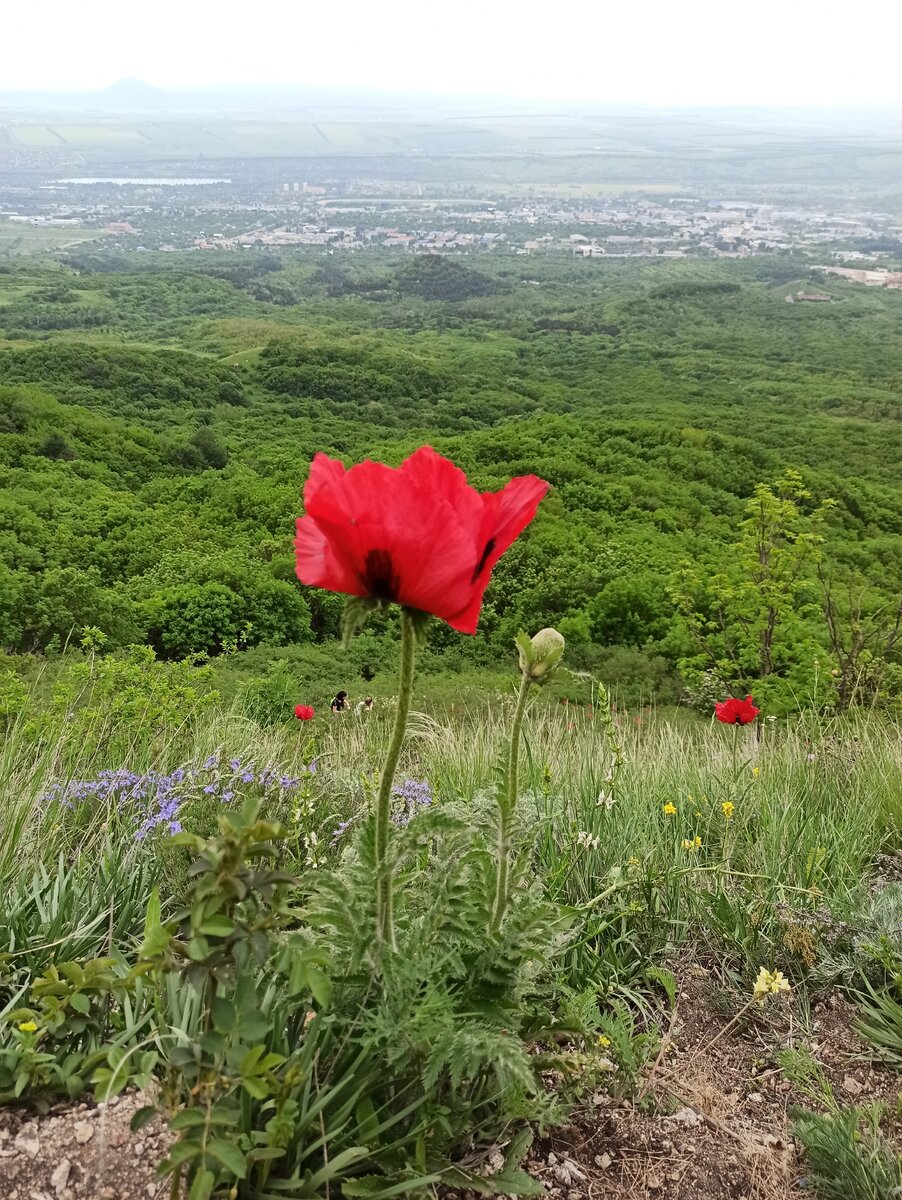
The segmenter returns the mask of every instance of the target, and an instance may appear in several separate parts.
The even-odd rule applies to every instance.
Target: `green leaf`
[[[362,1159],[367,1157],[369,1152],[366,1146],[353,1146],[339,1153],[318,1171],[311,1175],[307,1185],[311,1191],[316,1191],[328,1182],[338,1177],[345,1168]]]
[[[209,945],[204,937],[192,937],[188,942],[186,946],[186,950],[189,957],[196,962],[202,962],[206,959],[210,952]]]
[[[309,965],[306,972],[308,985],[311,993],[320,1008],[327,1008],[331,1001],[333,988],[331,978],[316,966]]]
[[[652,965],[646,968],[645,974],[648,979],[660,984],[668,999],[670,1006],[674,1007],[676,996],[676,978],[672,973],[664,968]]]
[[[399,1182],[389,1183],[384,1176],[368,1175],[342,1181],[341,1188],[342,1196],[367,1200],[386,1200],[391,1196],[417,1193],[430,1185],[441,1182],[441,1175],[428,1175],[404,1179]]]
[[[236,1028],[238,1021],[238,1014],[232,1002],[224,997],[215,996],[211,1006],[211,1014],[214,1027],[220,1034],[228,1034]]]
[[[205,1112],[199,1109],[191,1108],[186,1108],[173,1116],[169,1122],[169,1128],[174,1131],[181,1131],[185,1129],[203,1126],[206,1124],[206,1116]]]
[[[371,1097],[366,1096],[358,1103],[355,1114],[358,1126],[357,1135],[359,1140],[374,1149],[378,1137],[379,1129],[379,1124]]]
[[[241,1083],[246,1092],[253,1098],[257,1100],[264,1100],[268,1098],[270,1094],[270,1088],[265,1080],[257,1076],[242,1077]]]
[[[237,1178],[243,1179],[246,1174],[246,1161],[245,1154],[234,1143],[221,1139],[214,1139],[207,1144],[207,1152],[218,1161]]]
[[[489,1195],[529,1196],[544,1195],[545,1191],[544,1185],[534,1179],[522,1170],[506,1168],[502,1173],[491,1177],[487,1180]]]
[[[187,1139],[182,1139],[174,1144],[170,1149],[168,1157],[171,1164],[175,1166],[179,1166],[203,1155],[203,1145],[198,1141]]]
[[[265,1052],[265,1046],[261,1044],[253,1047],[247,1051],[240,1063],[239,1070],[242,1075],[250,1075],[258,1072],[258,1064]]]
[[[138,1132],[149,1125],[158,1114],[157,1109],[153,1106],[143,1106],[134,1113],[130,1122],[130,1128],[132,1132]]]
[[[90,1012],[90,1000],[84,993],[76,992],[69,999],[70,1006],[77,1012],[86,1015]]]
[[[505,1153],[505,1168],[517,1167],[524,1157],[532,1143],[534,1138],[533,1131],[529,1126],[524,1126],[511,1140]]]
[[[197,1174],[193,1182],[189,1193],[188,1200],[209,1200],[216,1182],[216,1178],[212,1171],[204,1169]]]
[[[222,915],[217,915],[206,918],[199,926],[197,931],[204,936],[227,937],[231,936],[235,929],[234,922]]]

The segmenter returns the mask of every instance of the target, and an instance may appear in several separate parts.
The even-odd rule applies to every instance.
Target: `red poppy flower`
[[[750,694],[744,700],[732,697],[723,702],[715,704],[715,713],[717,720],[723,723],[744,725],[752,723],[760,711],[753,703],[753,699]]]
[[[303,721],[307,721],[313,719],[315,712],[314,708],[308,705],[298,704],[295,708],[294,712],[297,719]]]
[[[394,602],[438,617],[460,632],[474,633],[493,566],[532,519],[549,485],[535,476],[514,478],[498,493],[480,493],[468,485],[464,472],[426,445],[394,469],[368,460],[347,470],[341,463],[317,453],[304,490],[305,515],[296,522],[296,573],[302,583],[385,602]]]

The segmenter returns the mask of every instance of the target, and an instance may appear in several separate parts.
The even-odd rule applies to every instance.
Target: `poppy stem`
[[[391,792],[403,742],[411,702],[416,643],[416,631],[413,617],[407,609],[401,608],[401,656],[397,708],[394,728],[383,768],[376,802],[374,847],[377,875],[376,915],[378,937],[382,943],[394,947],[392,872],[387,860],[391,819]]]
[[[500,928],[508,902],[509,880],[510,834],[518,793],[519,746],[523,721],[531,682],[529,670],[525,669],[522,675],[512,728],[508,760],[505,775],[505,788],[499,804],[499,830],[496,892],[489,932],[496,933]]]

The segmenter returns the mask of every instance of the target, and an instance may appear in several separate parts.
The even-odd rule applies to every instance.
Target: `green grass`
[[[23,255],[39,255],[109,236],[104,230],[70,227],[36,226],[0,219],[0,257]]]
[[[224,1185],[252,1170],[244,1152],[272,1131],[270,1097],[293,1097],[284,1114],[287,1141],[312,1159],[311,1197],[330,1194],[325,1169],[373,1176],[367,1195],[425,1194],[430,1181],[459,1181],[461,1137],[478,1174],[481,1148],[507,1142],[525,1120],[541,1129],[563,1121],[566,1103],[599,1084],[617,1096],[634,1091],[657,1046],[663,1005],[673,997],[679,961],[695,958],[746,998],[760,966],[783,971],[802,1002],[837,975],[826,963],[855,953],[855,920],[865,935],[879,854],[896,852],[902,801],[902,742],[898,725],[865,715],[832,722],[808,713],[748,728],[607,709],[586,679],[586,702],[563,705],[540,693],[527,713],[510,859],[512,883],[503,924],[492,921],[499,827],[495,789],[513,714],[510,696],[488,694],[411,717],[394,794],[395,945],[376,938],[370,809],[394,713],[391,699],[381,698],[372,714],[261,725],[210,691],[211,669],[160,663],[135,651],[124,659],[64,657],[28,686],[7,676],[0,699],[7,726],[0,759],[0,1095],[45,1105],[57,1096],[162,1078],[169,1104],[182,1107],[176,1162],[193,1163],[189,1180],[211,1181],[200,1126],[223,1128],[214,1174]],[[806,1115],[798,1127],[825,1195],[845,1171],[860,1177],[862,1198],[884,1200],[898,1173],[875,1125],[870,1143],[854,1141],[855,1112],[846,1123]],[[535,1049],[563,1031],[569,1040],[546,1060],[565,1067],[560,1095],[532,1086],[547,1057]],[[527,1194],[516,1167],[529,1137],[512,1139],[505,1191]],[[272,1196],[258,1163],[239,1197]],[[347,1150],[322,1163],[306,1129]],[[196,1100],[204,1079],[216,1079],[213,1110]],[[103,770],[135,775],[103,793]],[[154,800],[160,775],[177,810]],[[245,1082],[264,1052],[270,1066]],[[172,840],[167,827],[176,818],[186,832]],[[596,1064],[602,1034],[607,1068]],[[291,1176],[287,1158],[274,1180]]]
[[[527,722],[519,812],[524,831],[533,839],[535,870],[551,894],[579,907],[614,886],[635,937],[660,951],[702,942],[736,980],[765,960],[805,974],[808,966],[789,930],[819,927],[814,914],[826,904],[839,917],[860,902],[876,855],[896,850],[902,807],[902,742],[896,725],[868,718],[821,724],[803,717],[754,730],[735,730],[701,722],[675,722],[648,712],[606,726],[598,708],[537,704]],[[317,717],[311,725],[258,726],[235,705],[132,728],[83,698],[75,719],[59,711],[39,721],[22,716],[12,728],[0,756],[0,792],[5,798],[0,837],[0,859],[8,886],[15,887],[58,861],[117,854],[124,868],[143,861],[174,883],[182,867],[156,836],[139,845],[134,842],[135,819],[97,801],[69,808],[40,801],[52,784],[94,779],[104,769],[169,772],[217,754],[298,777],[313,754],[318,760],[311,811],[299,818],[295,796],[272,788],[264,796],[264,812],[294,827],[298,847],[313,832],[325,863],[342,847],[331,836],[338,823],[361,821],[392,718],[388,699],[367,719]],[[429,780],[437,806],[482,821],[511,719],[510,700],[500,698],[434,714],[413,713],[399,777]],[[216,804],[193,793],[181,816],[187,828],[209,833]],[[611,737],[616,737],[623,763],[610,784]],[[580,833],[598,841],[597,847],[581,845]]]

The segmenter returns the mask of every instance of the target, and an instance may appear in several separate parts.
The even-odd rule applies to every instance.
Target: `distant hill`
[[[109,106],[119,110],[128,109],[142,111],[149,109],[165,109],[173,107],[172,100],[165,91],[132,77],[126,77],[98,92],[88,95],[93,105]]]
[[[126,77],[99,91],[71,92],[30,91],[26,92],[0,92],[0,108],[9,108],[19,110],[41,110],[53,112],[84,111],[111,113],[174,110],[180,106],[177,98],[164,91],[138,79]]]

